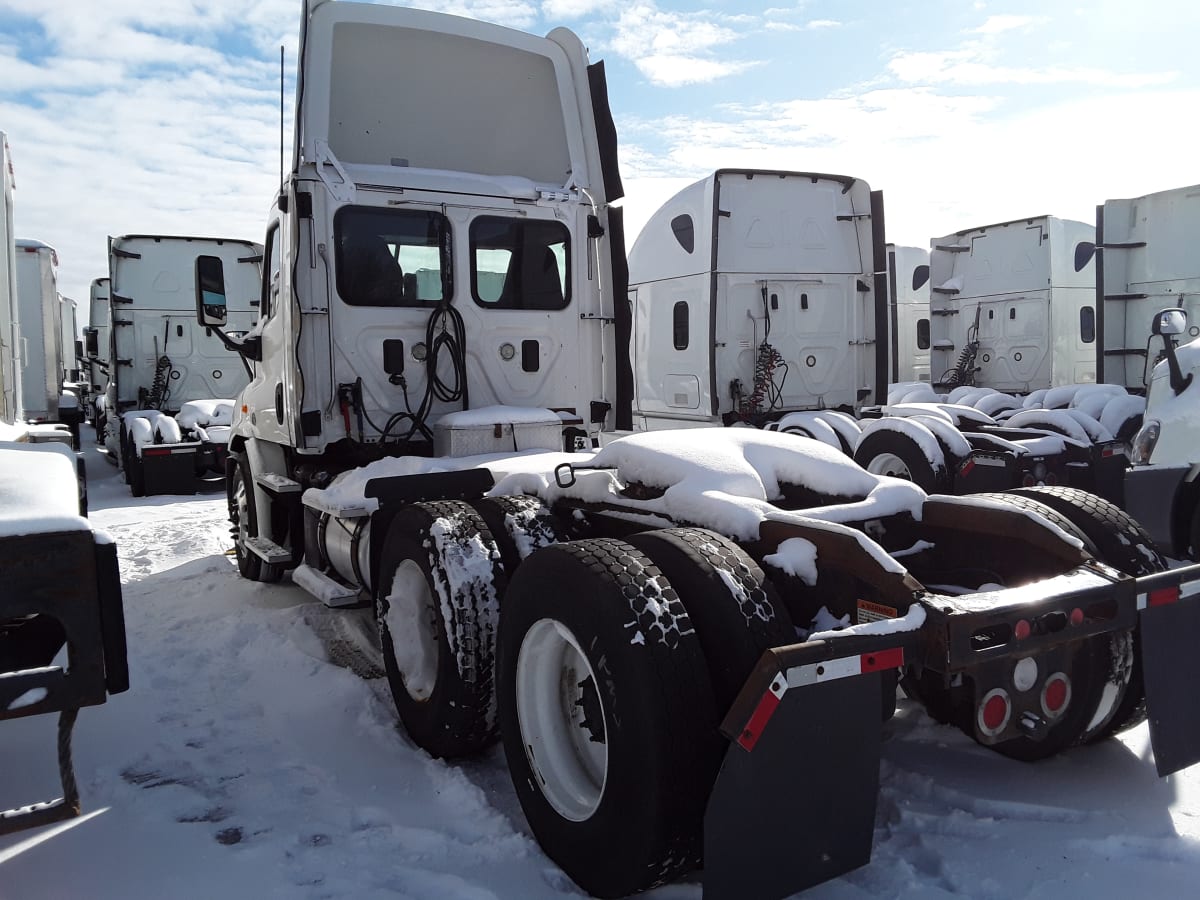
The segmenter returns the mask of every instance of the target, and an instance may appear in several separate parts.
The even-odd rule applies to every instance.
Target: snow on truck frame
[[[501,736],[517,795],[539,843],[585,890],[615,897],[668,881],[702,861],[706,896],[783,896],[868,862],[871,849],[882,718],[894,707],[895,673],[943,719],[1010,756],[1035,759],[1134,722],[1144,684],[1160,772],[1174,771],[1200,756],[1200,729],[1190,699],[1171,695],[1193,672],[1200,603],[1180,599],[1200,569],[1159,572],[1135,525],[1087,494],[931,499],[911,483],[871,475],[820,443],[756,429],[669,430],[633,435],[628,319],[615,140],[602,71],[573,34],[559,28],[544,38],[421,10],[328,1],[306,3],[302,26],[294,160],[268,221],[260,327],[235,341],[255,371],[237,404],[226,474],[238,569],[251,580],[292,579],[330,606],[373,606],[392,697],[412,740],[438,757],[477,753]],[[197,296],[197,321],[221,328],[221,305]],[[796,778],[798,755],[821,779]],[[843,631],[819,632],[830,621],[856,623]],[[415,86],[381,94],[377,83]]]
[[[110,458],[121,467],[134,496],[161,493],[193,494],[207,471],[224,471],[225,441],[232,418],[232,398],[248,381],[248,368],[233,359],[223,345],[223,336],[196,324],[193,296],[219,282],[222,291],[208,299],[222,302],[230,328],[248,332],[255,323],[261,280],[262,247],[251,242],[234,239],[153,235],[129,235],[110,239],[108,284],[111,321],[105,413],[105,444]]]

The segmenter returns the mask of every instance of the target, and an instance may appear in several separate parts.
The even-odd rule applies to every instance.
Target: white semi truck
[[[13,221],[13,199],[15,179],[7,137],[4,132],[0,132],[0,178],[3,188],[3,208],[0,212],[0,386],[0,420],[13,421],[18,418],[21,395],[20,389],[21,362],[17,330],[16,300],[17,296],[15,236]]]
[[[52,423],[59,421],[59,401],[62,391],[63,355],[61,341],[61,309],[57,287],[58,253],[48,245],[38,240],[18,239],[16,243],[17,305],[17,327],[22,367],[19,418],[32,423]]]
[[[931,329],[929,284],[930,274],[930,254],[926,248],[902,246],[888,243],[887,247],[888,279],[892,366],[890,379],[892,383],[907,382],[927,382],[931,381],[930,368]]]
[[[1126,474],[1124,485],[1126,508],[1139,518],[1164,554],[1200,561],[1200,377],[1200,337],[1177,349],[1176,340],[1190,334],[1189,316],[1183,306],[1161,310],[1153,317],[1150,332],[1161,344],[1160,360],[1151,372],[1145,422],[1133,441],[1132,467]],[[1191,257],[1183,263],[1195,271],[1197,262]]]
[[[111,315],[109,297],[109,279],[105,277],[92,280],[89,291],[88,325],[83,329],[85,376],[90,388],[93,400],[86,412],[86,418],[94,424],[98,442],[103,442],[105,430],[105,394],[108,383],[109,346],[111,326]]]
[[[1096,236],[1090,224],[1046,216],[1041,216],[959,231],[930,241],[931,363],[935,384],[946,386],[973,385],[1023,395],[1041,389],[1096,381],[1097,315],[1093,264],[1089,255],[1075,253],[1080,244],[1090,247]]]
[[[69,818],[81,812],[81,800],[74,773],[71,746],[73,729],[80,708],[104,703],[108,696],[129,688],[120,579],[115,545],[108,536],[93,531],[86,518],[86,491],[81,490],[83,475],[75,455],[60,443],[31,443],[28,426],[18,418],[20,391],[12,389],[15,376],[13,329],[17,299],[13,260],[15,251],[12,227],[12,170],[6,137],[0,131],[0,166],[3,170],[4,208],[0,223],[0,394],[5,399],[0,415],[0,722],[31,715],[59,713],[56,752],[63,796],[57,799],[10,807],[11,798],[0,799],[0,835]],[[21,761],[6,753],[5,767],[16,768]]]
[[[852,413],[864,404],[883,402],[890,373],[882,195],[857,178],[814,173],[724,169],[680,191],[652,216],[629,251],[630,297],[634,312],[635,427],[648,429],[746,421],[764,425],[799,411],[832,410]]]
[[[111,325],[105,410],[105,444],[110,458],[119,464],[134,496],[163,493],[194,494],[207,473],[223,471],[226,435],[232,416],[232,399],[248,381],[249,369],[226,351],[220,335],[196,323],[193,306],[195,293],[213,279],[223,282],[230,328],[249,332],[257,319],[261,273],[262,248],[253,242],[235,239],[155,235],[127,235],[110,239],[108,283]]]
[[[1095,279],[1095,307],[1103,312],[1097,331],[1095,364],[1099,380],[1122,385],[1133,391],[1142,392],[1149,386],[1151,372],[1161,355],[1148,327],[1162,307],[1182,308],[1188,315],[1187,336],[1200,336],[1200,268],[1195,263],[1197,237],[1200,233],[1200,185],[1192,185],[1129,199],[1112,199],[1097,207]]]
[[[602,68],[564,28],[540,38],[479,22],[394,6],[309,0],[302,19],[294,160],[269,215],[259,327],[232,341],[255,372],[237,401],[226,471],[238,570],[252,580],[291,579],[327,605],[372,607],[391,693],[410,738],[437,757],[466,756],[502,738],[515,790],[534,834],[553,860],[589,893],[614,898],[662,883],[703,862],[706,897],[782,897],[869,861],[883,720],[894,707],[896,673],[934,714],[1001,753],[1036,760],[1131,724],[1145,694],[1161,773],[1200,760],[1200,714],[1173,686],[1194,676],[1200,605],[1188,598],[1200,567],[1164,572],[1136,524],[1091,496],[1072,492],[1064,514],[1030,497],[930,498],[913,485],[871,475],[820,443],[747,427],[633,433],[632,312],[627,300],[616,142]],[[226,324],[227,290],[215,277],[197,285],[197,321],[215,329]],[[821,633],[828,617],[858,625]],[[820,779],[797,777],[797,754]]]

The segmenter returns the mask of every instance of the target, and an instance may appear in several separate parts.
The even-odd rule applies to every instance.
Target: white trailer
[[[931,241],[930,261],[931,367],[934,384],[949,388],[971,385],[1024,395],[1037,390],[1096,381],[1096,343],[1098,331],[1093,264],[1089,253],[1076,254],[1077,247],[1090,248],[1096,234],[1092,225],[1048,216],[1041,216],[960,231]]]
[[[930,275],[930,253],[925,248],[901,246],[888,243],[887,249],[888,291],[889,300],[892,367],[890,377],[891,383],[930,382],[930,355],[931,339],[929,285]]]
[[[25,716],[59,713],[56,752],[63,796],[46,802],[28,803],[32,798],[5,798],[0,804],[0,835],[78,816],[82,806],[71,757],[72,731],[80,708],[104,703],[108,696],[129,688],[120,578],[115,545],[108,536],[93,531],[86,519],[86,485],[81,458],[57,443],[36,443],[30,426],[21,421],[20,360],[18,352],[16,268],[12,221],[12,169],[6,136],[0,131],[0,168],[3,172],[4,206],[0,220],[0,574],[0,722]],[[21,763],[6,753],[5,765],[13,769]]]
[[[107,418],[104,442],[111,458],[119,463],[135,497],[147,493],[194,493],[205,472],[223,470],[225,447],[221,439],[232,418],[232,399],[248,381],[248,369],[225,349],[221,336],[195,322],[195,293],[211,276],[224,280],[229,327],[245,333],[255,325],[261,285],[262,246],[238,239],[155,235],[129,235],[110,239],[109,299],[111,310],[111,335],[106,396]],[[176,415],[187,408],[189,414],[181,419]]]
[[[89,292],[88,325],[83,329],[85,370],[85,377],[90,386],[93,401],[87,411],[87,418],[95,424],[98,443],[104,440],[104,428],[105,393],[108,385],[108,371],[110,327],[109,278],[103,277],[92,280]]]
[[[291,580],[331,607],[371,607],[391,696],[412,741],[438,757],[478,754],[500,736],[517,797],[542,848],[588,892],[614,898],[663,883],[703,861],[706,897],[783,897],[869,861],[883,719],[892,711],[898,669],[912,692],[980,742],[1020,759],[1041,758],[1135,722],[1142,690],[1124,677],[1140,652],[1155,724],[1155,756],[1164,774],[1200,759],[1200,730],[1192,698],[1161,699],[1159,672],[1194,661],[1200,619],[1190,602],[1138,612],[1137,596],[1200,580],[1200,567],[1159,573],[1134,524],[1095,517],[1104,501],[1072,493],[1061,515],[1033,498],[927,498],[916,486],[873,476],[818,442],[746,427],[630,433],[634,400],[627,291],[616,144],[603,73],[574,34],[558,28],[543,39],[485,23],[396,6],[309,0],[302,19],[294,159],[268,220],[260,327],[231,342],[256,370],[237,402],[227,467],[228,502],[239,572],[256,581]],[[228,292],[221,278],[201,277],[196,290],[196,320],[215,329],[227,323]],[[894,618],[884,629],[853,629],[794,644],[822,613],[852,621]],[[838,273],[857,292],[861,273],[885,272],[880,265]],[[988,565],[967,572],[963,562],[986,543]],[[922,587],[927,583],[966,585],[960,598]],[[799,755],[819,779],[795,777]]]
[[[51,423],[59,420],[59,399],[62,391],[61,310],[57,288],[57,273],[58,259],[56,251],[41,241],[18,239],[16,243],[17,305],[17,326],[22,364],[19,416],[26,422]]]
[[[882,195],[857,178],[810,173],[728,169],[719,171],[677,193],[649,219],[629,253],[630,293],[634,314],[635,427],[645,429],[749,420],[761,424],[795,411],[824,409],[855,410],[865,403],[882,402],[888,377],[887,293],[883,276]]]
[[[1149,328],[1161,307],[1183,308],[1190,318],[1186,336],[1200,336],[1200,267],[1197,263],[1197,240],[1200,235],[1200,184],[1129,199],[1112,199],[1097,207],[1095,281],[1095,306],[1103,313],[1097,328],[1096,365],[1099,381],[1122,385],[1132,391],[1143,392],[1150,383],[1150,373],[1161,356]]]
[[[0,212],[0,420],[11,421],[17,419],[20,400],[20,357],[16,326],[17,285],[16,280],[15,235],[13,225],[13,197],[15,177],[6,133],[0,131],[0,176],[3,186],[3,208]]]

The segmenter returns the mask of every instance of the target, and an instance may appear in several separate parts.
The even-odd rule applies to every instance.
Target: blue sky
[[[633,232],[674,191],[718,167],[739,166],[831,172],[858,176],[885,192],[889,240],[925,246],[930,238],[975,225],[1042,213],[1091,221],[1097,202],[1200,182],[1195,115],[1200,106],[1200,65],[1194,41],[1200,30],[1200,5],[1175,0],[1068,2],[869,2],[865,0],[684,3],[592,0],[458,0],[415,4],[540,33],[562,24],[579,32],[594,58],[606,61]],[[16,164],[16,230],[58,247],[62,293],[83,300],[90,280],[105,273],[107,235],[146,232],[259,238],[278,177],[278,46],[287,46],[288,134],[300,0],[104,0],[0,0],[0,129],[8,133]]]

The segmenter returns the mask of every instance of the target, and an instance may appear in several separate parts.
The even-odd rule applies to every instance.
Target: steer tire
[[[952,478],[944,459],[931,461],[915,440],[902,432],[885,429],[879,429],[866,434],[856,447],[853,458],[857,464],[875,474],[890,474],[882,461],[889,456],[901,462],[908,475],[898,473],[895,477],[906,477],[929,494],[943,494],[951,492]]]
[[[505,570],[510,577],[522,561],[535,550],[553,543],[560,543],[569,539],[564,525],[548,508],[539,497],[527,495],[485,497],[471,504],[483,519],[497,544]]]
[[[240,574],[248,580],[266,583],[274,583],[281,580],[284,570],[282,566],[267,563],[246,546],[245,539],[259,535],[253,479],[249,459],[243,454],[232,454],[229,461],[231,466],[228,496],[229,515],[236,559]]]
[[[678,594],[699,638],[708,667],[719,713],[728,710],[765,649],[798,642],[788,611],[758,564],[736,543],[713,531],[684,527],[645,532],[626,539],[645,554],[659,567]]]
[[[1157,549],[1152,538],[1138,522],[1114,504],[1098,496],[1076,488],[1044,486],[1018,489],[1014,492],[1037,500],[1069,519],[1088,539],[1098,559],[1126,574],[1135,577],[1165,570],[1168,563]],[[1133,634],[1133,654],[1128,687],[1113,716],[1090,740],[1100,740],[1146,721],[1147,713],[1141,658],[1140,634],[1135,627]]]
[[[385,671],[398,714],[412,741],[436,758],[456,758],[478,753],[493,743],[496,731],[494,672],[499,602],[507,584],[497,546],[483,520],[470,505],[457,500],[416,503],[400,510],[389,527],[381,555],[376,590],[376,612]]]
[[[505,601],[499,646],[499,703],[501,732],[511,778],[529,825],[544,851],[586,892],[602,898],[620,897],[668,882],[701,861],[703,812],[726,745],[717,732],[717,712],[700,642],[683,607],[667,579],[649,558],[625,541],[601,538],[552,545],[534,552],[515,573]]]

